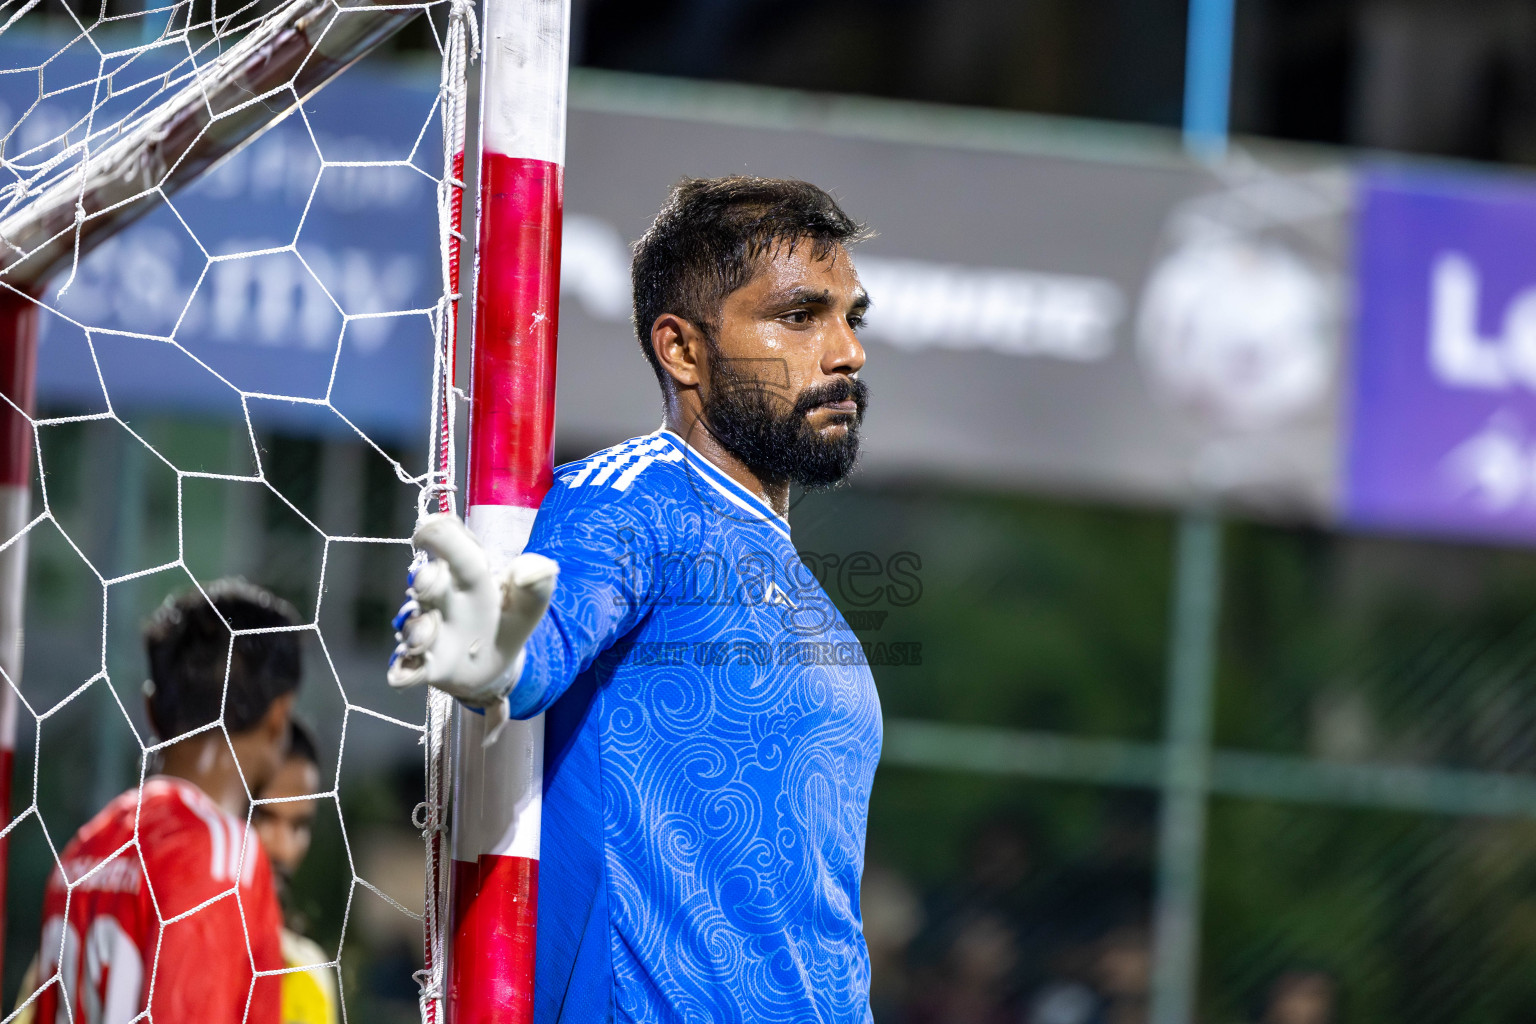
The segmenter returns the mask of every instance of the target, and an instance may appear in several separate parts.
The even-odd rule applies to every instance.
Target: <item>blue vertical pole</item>
[[[1235,0],[1190,0],[1187,38],[1183,128],[1186,149],[1200,157],[1220,157],[1225,151],[1228,142]]]
[[[1196,1013],[1199,970],[1201,904],[1220,607],[1221,521],[1212,509],[1203,505],[1185,510],[1179,524],[1172,609],[1165,722],[1165,761],[1159,830],[1150,1024],[1192,1024]],[[1188,153],[1204,162],[1218,160],[1227,152],[1235,0],[1190,0],[1184,108],[1184,142]]]

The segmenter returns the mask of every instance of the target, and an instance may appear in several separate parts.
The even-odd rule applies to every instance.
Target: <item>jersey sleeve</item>
[[[573,487],[559,482],[542,505],[526,550],[549,556],[559,564],[560,574],[548,612],[527,642],[522,672],[508,699],[512,718],[529,718],[546,710],[596,657],[635,627],[657,600],[662,584],[662,567],[687,530],[686,509],[656,488]]]

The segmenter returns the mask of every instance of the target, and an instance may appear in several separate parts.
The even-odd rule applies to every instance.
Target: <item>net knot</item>
[[[439,806],[428,801],[422,801],[413,808],[411,816],[411,824],[420,831],[423,839],[430,838],[433,833],[444,833]]]
[[[444,988],[439,979],[434,977],[435,972],[430,969],[423,969],[412,973],[412,979],[418,984],[419,992],[418,1000],[423,1022],[432,1022],[439,1019],[438,1009],[445,995]]]

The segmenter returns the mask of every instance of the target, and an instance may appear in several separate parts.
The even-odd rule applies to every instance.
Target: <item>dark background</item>
[[[1171,0],[653,0],[577,0],[573,62],[591,67],[1176,126],[1182,114],[1186,3]],[[1536,159],[1536,5],[1518,0],[1238,0],[1231,129],[1239,134],[1518,163]]]

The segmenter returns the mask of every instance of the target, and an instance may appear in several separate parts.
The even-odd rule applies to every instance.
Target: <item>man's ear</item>
[[[285,743],[296,695],[293,691],[273,700],[261,722],[261,727],[268,740],[273,743]]]
[[[698,387],[707,375],[707,346],[704,335],[693,323],[675,314],[667,313],[658,317],[651,327],[650,342],[654,353],[663,370],[676,386],[682,388]]]
[[[146,720],[151,729],[159,740],[164,740],[169,738],[159,735],[160,729],[155,717],[150,689],[153,684],[147,680],[144,685],[145,689],[144,698],[144,705]]]

